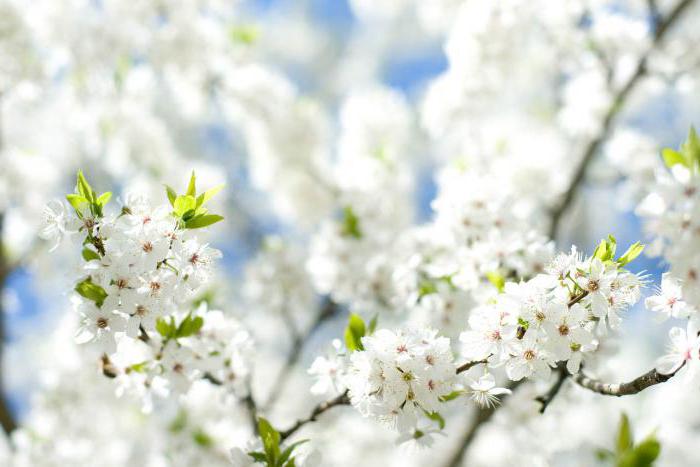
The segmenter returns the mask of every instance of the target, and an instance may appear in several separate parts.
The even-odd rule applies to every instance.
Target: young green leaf
[[[196,207],[200,208],[199,207],[204,205],[220,191],[224,188],[224,184],[220,184],[206,191],[198,196],[196,202]]]
[[[203,318],[199,316],[193,317],[189,313],[183,320],[178,327],[175,333],[175,337],[178,338],[188,337],[193,335],[197,333],[202,327],[204,323]]]
[[[202,447],[211,447],[213,444],[213,440],[206,432],[201,429],[198,429],[192,433],[194,443]]]
[[[465,390],[455,390],[445,395],[440,397],[439,400],[442,402],[447,402],[456,399],[462,395],[465,394]]]
[[[105,300],[108,295],[104,289],[100,286],[91,282],[91,279],[88,277],[76,285],[75,290],[76,292],[85,298],[94,302],[97,307],[101,307]]]
[[[662,149],[662,157],[666,166],[670,168],[675,165],[680,164],[686,167],[689,167],[689,163],[682,154],[674,150],[669,148]]]
[[[206,227],[221,221],[224,219],[223,216],[212,214],[207,214],[203,215],[199,215],[186,220],[185,223],[185,228],[190,229],[194,229]]]
[[[426,416],[433,421],[436,422],[441,430],[444,429],[446,424],[444,419],[439,412],[432,412],[424,411]]]
[[[112,196],[112,192],[105,192],[98,197],[95,203],[101,207],[104,207],[110,200]]]
[[[279,465],[283,465],[290,457],[295,448],[302,444],[303,444],[309,441],[308,439],[304,439],[293,443],[290,445],[281,453],[280,458],[278,462]]]
[[[82,256],[85,261],[98,260],[102,257],[96,252],[88,248],[83,248],[82,252]]]
[[[191,176],[186,193],[186,195],[194,197],[196,197],[196,178],[195,173],[196,172],[192,171]]]
[[[77,179],[76,190],[78,194],[79,194],[88,200],[88,202],[93,203],[95,202],[95,195],[94,191],[89,184],[83,174],[82,170],[79,170],[77,174]]]
[[[639,242],[636,242],[630,246],[627,250],[621,257],[617,259],[617,263],[622,267],[628,264],[638,257],[644,250],[645,246]]]
[[[178,195],[177,194],[173,188],[167,185],[163,185],[165,186],[167,196],[170,203],[173,208],[176,199]]]
[[[280,449],[279,444],[281,439],[279,434],[266,419],[260,417],[258,420],[258,429],[260,437],[262,441],[265,454],[268,465],[276,466],[277,462],[280,457]]]
[[[170,317],[170,320],[168,321],[164,318],[158,318],[156,322],[156,329],[160,335],[166,339],[174,338],[176,333],[177,329],[174,322],[174,318]]]
[[[360,221],[350,206],[347,206],[343,209],[342,216],[341,235],[358,239],[362,238],[362,233],[360,227]]]
[[[361,340],[364,335],[365,337],[366,330],[365,323],[359,315],[351,313],[349,317],[349,321],[344,334],[346,346],[349,351],[364,350],[364,348]]]
[[[172,212],[178,217],[182,217],[189,211],[194,211],[196,203],[195,197],[188,195],[179,195],[175,200],[173,204],[174,211]]]
[[[372,335],[375,331],[378,323],[378,313],[375,313],[375,314],[370,321],[368,328],[368,335]]]
[[[84,196],[77,194],[69,194],[65,196],[69,203],[75,210],[78,214],[82,214],[82,210],[85,206],[89,204],[89,202]]]
[[[630,449],[633,445],[633,440],[632,435],[631,428],[628,416],[624,413],[622,413],[616,441],[616,451],[618,455],[623,453]]]
[[[505,286],[505,277],[499,273],[494,271],[495,272],[487,272],[486,275],[487,279],[496,287],[499,293],[503,293]]]

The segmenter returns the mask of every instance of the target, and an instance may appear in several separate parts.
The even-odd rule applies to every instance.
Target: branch
[[[624,106],[626,100],[639,82],[647,73],[647,62],[652,53],[656,51],[675,22],[681,17],[684,12],[696,0],[681,0],[664,19],[660,19],[656,27],[651,46],[641,57],[634,72],[614,95],[604,116],[600,132],[585,148],[580,163],[575,172],[560,204],[553,209],[551,215],[552,220],[550,225],[549,238],[556,238],[561,221],[563,215],[571,205],[578,190],[583,181],[587,169],[600,148],[611,132],[615,118]]]
[[[456,373],[459,374],[466,371],[475,366],[480,364],[484,364],[488,363],[488,359],[482,359],[484,360],[473,361],[467,362],[460,366],[456,369]]]
[[[540,413],[544,413],[549,404],[551,403],[559,392],[564,383],[569,376],[567,369],[565,364],[559,364],[556,371],[557,377],[555,382],[547,393],[543,395],[536,398],[535,400],[541,403]]]
[[[289,437],[305,424],[316,421],[317,417],[321,414],[336,406],[346,405],[350,404],[350,400],[348,394],[347,390],[333,399],[318,404],[307,418],[298,420],[293,426],[286,430],[279,433],[282,441]]]
[[[605,383],[595,379],[586,376],[582,373],[578,373],[572,377],[573,381],[582,387],[600,394],[619,397],[627,395],[633,395],[638,393],[651,386],[666,382],[674,376],[678,371],[665,375],[657,372],[655,368],[646,373],[628,382],[622,383]]]
[[[300,337],[293,331],[293,344],[286,361],[283,367],[280,371],[275,381],[272,385],[272,389],[267,399],[261,406],[266,409],[272,407],[279,398],[284,388],[293,368],[296,366],[300,359],[306,342],[314,335],[321,325],[334,316],[338,312],[340,308],[335,302],[330,299],[325,299],[320,312],[304,336]]]
[[[2,302],[0,298],[0,423],[5,433],[9,436],[17,427],[17,423],[9,406],[4,386],[3,375],[3,351],[5,340],[5,311]],[[0,212],[0,293],[6,285],[6,280],[11,271],[11,267],[6,257],[4,247],[2,243],[2,235],[4,224],[4,214]]]
[[[478,408],[478,409],[469,428],[463,435],[458,445],[458,448],[444,465],[446,467],[459,467],[469,446],[471,445],[482,425],[486,424],[492,418],[499,406],[493,406],[495,407]],[[510,381],[506,388],[514,390],[521,384],[525,382],[525,379],[517,381]]]

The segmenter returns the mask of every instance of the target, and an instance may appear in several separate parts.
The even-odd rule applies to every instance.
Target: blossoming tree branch
[[[696,0],[430,0],[348,0],[344,2],[267,2],[211,0],[141,1],[6,0],[0,3],[0,432],[0,465],[15,467],[148,467],[545,466],[594,465],[636,467],[697,465],[700,418],[700,140],[694,128],[700,84],[700,6]]]

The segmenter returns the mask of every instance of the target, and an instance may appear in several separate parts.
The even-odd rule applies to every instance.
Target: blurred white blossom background
[[[257,449],[250,408],[282,432],[320,403],[349,390],[352,397],[302,427],[294,439],[311,439],[297,451],[297,465],[348,466],[589,466],[594,465],[647,466],[614,458],[621,414],[628,416],[637,443],[653,431],[661,446],[658,466],[700,466],[700,382],[692,374],[700,354],[686,360],[683,375],[628,397],[608,397],[578,386],[559,363],[572,360],[571,352],[544,365],[553,373],[514,386],[510,363],[472,368],[455,377],[452,365],[493,356],[470,354],[462,345],[477,316],[499,300],[500,281],[516,284],[541,274],[558,252],[592,255],[600,239],[615,236],[620,254],[637,240],[647,245],[643,255],[608,276],[637,281],[617,325],[610,295],[593,346],[579,352],[586,375],[612,382],[628,381],[649,370],[666,353],[670,327],[686,328],[700,302],[700,183],[692,143],[673,160],[662,148],[678,148],[700,118],[700,0],[73,0],[0,0],[0,255],[1,319],[0,418],[8,436],[0,435],[0,466],[176,466],[249,465],[244,451]],[[45,227],[47,204],[73,191],[79,168],[98,192],[111,191],[113,209],[132,205],[134,192],[158,205],[168,202],[163,183],[182,192],[193,170],[200,189],[226,184],[208,207],[226,219],[208,228],[195,246],[223,253],[188,299],[204,309],[204,332],[233,353],[230,387],[205,370],[174,396],[158,398],[128,371],[136,352],[119,341],[114,379],[105,377],[99,355],[74,342],[82,318],[73,308],[75,284],[85,273],[76,234],[56,247]],[[503,400],[501,408],[485,411],[465,396],[443,404],[444,430],[414,424],[398,433],[378,422],[377,406],[358,401],[367,381],[356,378],[341,388],[335,375],[349,370],[344,331],[351,311],[382,330],[362,341],[378,353],[393,339],[420,342],[443,363],[440,384],[461,384],[475,401]],[[563,384],[543,414],[537,397],[547,393],[561,374]],[[370,352],[351,354],[353,369],[373,366]],[[664,307],[674,292],[690,312]],[[672,318],[661,324],[656,310]]]

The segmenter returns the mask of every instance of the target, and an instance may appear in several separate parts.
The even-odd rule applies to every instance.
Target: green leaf
[[[661,446],[657,439],[652,435],[651,435],[637,445],[623,456],[618,463],[618,467],[651,467],[660,454],[661,450]]]
[[[66,198],[70,205],[74,208],[77,213],[82,213],[82,207],[89,204],[89,202],[84,196],[77,194],[67,194]]]
[[[351,206],[347,206],[343,209],[341,231],[341,235],[351,237],[358,239],[362,238],[362,233],[360,227],[360,223],[359,219],[355,214]]]
[[[308,439],[304,439],[293,443],[290,445],[281,453],[279,461],[278,460],[278,465],[282,465],[288,460],[292,453],[294,449],[300,445],[305,443],[309,441]]]
[[[247,454],[257,462],[266,463],[267,459],[266,455],[262,452],[248,452]]]
[[[627,250],[621,257],[617,259],[618,266],[624,266],[631,262],[639,256],[644,250],[645,246],[639,242],[636,242],[630,246]]]
[[[695,129],[692,125],[689,131],[688,137],[685,142],[681,147],[682,152],[689,163],[691,168],[696,169],[700,164],[700,139],[697,134]]]
[[[206,191],[198,196],[196,202],[196,208],[204,205],[220,191],[222,190],[225,185],[224,184],[220,184]]]
[[[204,431],[200,428],[193,432],[192,436],[195,443],[200,446],[205,448],[213,446],[213,439]]]
[[[168,185],[164,185],[165,187],[167,196],[170,203],[173,208],[176,199],[178,195],[174,189]]]
[[[687,168],[693,172],[700,170],[700,139],[697,134],[695,129],[691,126],[688,136],[685,142],[683,143],[678,151],[668,148],[662,149],[662,157],[667,167],[671,168],[676,165],[680,164]]]
[[[595,454],[597,459],[601,461],[607,461],[611,460],[615,458],[615,454],[611,451],[607,449],[599,448],[600,449],[596,449]]]
[[[112,192],[105,192],[98,197],[96,201],[96,204],[102,207],[104,207],[110,200],[112,196]]]
[[[633,440],[632,435],[631,428],[628,416],[624,413],[622,413],[616,441],[616,451],[619,455],[627,451],[632,448],[633,444]]]
[[[196,172],[192,171],[191,176],[186,193],[186,195],[194,197],[196,197],[196,178],[195,173]]]
[[[98,260],[102,257],[96,252],[88,248],[83,248],[82,252],[82,256],[85,261]]]
[[[604,262],[613,260],[616,249],[616,239],[610,234],[607,239],[602,239],[594,251],[593,256],[594,257]]]
[[[174,433],[181,432],[186,427],[187,423],[187,414],[184,410],[180,410],[168,427],[170,431]]]
[[[196,201],[194,197],[189,195],[181,195],[177,196],[173,204],[174,214],[178,217],[182,217],[187,212],[195,209]]]
[[[91,280],[89,277],[76,285],[75,290],[76,292],[85,298],[94,302],[97,307],[101,307],[105,300],[108,295],[104,289],[100,286],[91,282]]]
[[[139,363],[133,364],[128,367],[131,371],[134,371],[138,373],[144,373],[149,362],[148,361],[144,361]]]
[[[437,293],[438,289],[436,283],[430,280],[424,280],[419,283],[418,294],[420,298],[432,294]]]
[[[170,320],[168,321],[164,318],[158,318],[156,322],[156,329],[160,335],[166,339],[174,338],[176,333],[177,329],[174,322],[174,318],[170,316]]]
[[[174,337],[179,338],[188,337],[193,335],[197,333],[202,327],[204,323],[203,318],[199,316],[193,317],[190,313],[183,320],[178,327]]]
[[[378,313],[376,313],[370,321],[368,328],[368,335],[372,335],[375,331],[378,323]]]
[[[275,466],[280,456],[280,447],[279,449],[280,438],[279,434],[266,419],[260,417],[258,420],[258,431],[263,444],[265,454],[269,465]]]
[[[442,402],[447,402],[456,399],[462,395],[466,393],[464,390],[455,390],[445,395],[440,397],[439,400]]]
[[[88,202],[93,203],[95,202],[94,192],[84,176],[82,170],[79,170],[77,174],[76,192],[88,200]]]
[[[185,221],[185,228],[190,229],[194,229],[206,227],[221,221],[225,218],[222,216],[214,214],[205,214],[196,216]]]
[[[439,412],[430,412],[424,411],[426,416],[431,420],[437,423],[439,427],[441,430],[445,428],[445,421],[444,419]]]
[[[662,157],[666,166],[670,168],[675,165],[680,164],[686,167],[689,167],[689,163],[682,154],[674,150],[669,148],[662,149]]]
[[[486,275],[487,279],[496,287],[499,293],[503,293],[505,286],[505,278],[500,273],[496,272],[487,272]]]
[[[346,346],[349,351],[364,350],[364,348],[361,340],[363,336],[365,336],[366,331],[365,324],[361,317],[354,313],[350,313],[349,320],[344,334]]]
[[[259,35],[259,31],[258,28],[252,25],[238,25],[231,28],[229,32],[229,36],[232,41],[237,43],[241,43],[246,45],[250,45],[254,43],[257,39]]]

